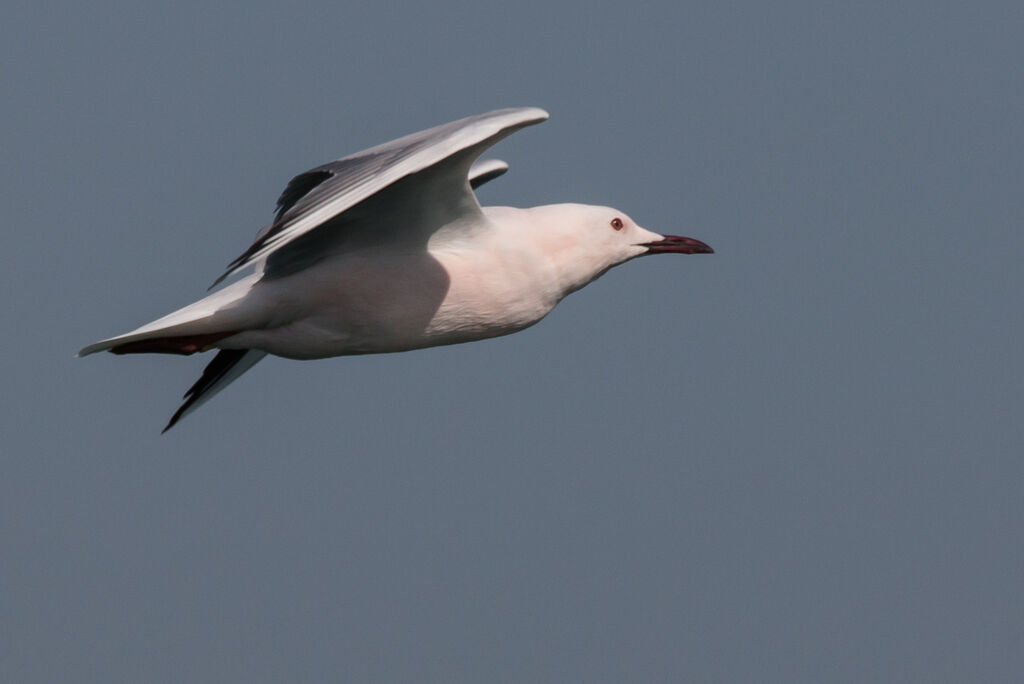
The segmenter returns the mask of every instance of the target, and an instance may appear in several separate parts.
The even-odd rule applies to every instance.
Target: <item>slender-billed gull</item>
[[[541,320],[563,298],[594,280],[612,267],[639,256],[660,253],[713,253],[701,240],[646,231],[618,209],[578,204],[556,204],[525,209],[479,206],[473,189],[507,171],[506,163],[496,160],[476,161],[483,151],[519,129],[546,120],[549,114],[535,107],[492,111],[412,134],[307,171],[292,179],[279,198],[273,223],[258,233],[252,245],[233,261],[213,285],[251,265],[253,272],[198,301],[128,333],[85,346],[79,356],[105,350],[117,354],[142,353],[188,354],[219,349],[164,430],[203,404],[268,354],[299,360],[356,354],[392,352],[478,340],[519,331]]]

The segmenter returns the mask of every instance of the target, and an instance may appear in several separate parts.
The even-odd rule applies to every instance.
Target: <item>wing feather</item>
[[[292,179],[281,194],[277,202],[275,210],[275,223],[280,223],[283,216],[300,200],[318,186],[333,176],[332,171],[317,169],[300,174]]]
[[[274,252],[405,177],[421,172],[463,154],[467,173],[472,161],[487,148],[521,128],[548,119],[548,113],[538,108],[517,108],[499,110],[463,119],[394,140],[313,169],[293,178],[278,200],[276,221],[259,235],[249,248],[227,266],[227,270],[215,281],[214,286],[232,274]]]
[[[486,183],[499,177],[508,171],[509,167],[507,163],[501,160],[494,159],[476,161],[470,169],[469,176],[470,187],[474,190]]]

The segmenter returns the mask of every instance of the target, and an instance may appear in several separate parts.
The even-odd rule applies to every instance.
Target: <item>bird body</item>
[[[296,176],[280,197],[276,222],[259,233],[253,245],[231,265],[225,276],[252,264],[254,272],[194,303],[131,332],[87,346],[79,355],[105,350],[123,354],[148,352],[189,354],[213,348],[221,350],[189,392],[168,428],[268,354],[295,359],[314,359],[344,355],[393,352],[477,340],[516,332],[541,320],[566,296],[620,263],[651,252],[706,253],[712,250],[697,240],[657,234],[642,228],[616,209],[578,204],[550,205],[526,209],[479,206],[472,189],[504,172],[507,166],[495,160],[473,163],[484,149],[516,129],[547,118],[541,109],[520,109],[491,112],[406,137]]]

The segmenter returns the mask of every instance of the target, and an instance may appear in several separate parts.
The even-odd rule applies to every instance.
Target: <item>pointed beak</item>
[[[639,245],[647,248],[647,254],[675,253],[684,254],[709,254],[714,253],[714,250],[706,244],[698,240],[692,238],[669,235],[665,235],[661,240],[645,243]]]

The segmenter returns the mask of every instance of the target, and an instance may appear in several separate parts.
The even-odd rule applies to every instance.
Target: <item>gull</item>
[[[480,340],[520,331],[544,318],[563,298],[596,279],[614,266],[643,255],[713,253],[707,244],[692,238],[659,234],[638,226],[626,213],[605,206],[558,204],[529,208],[481,207],[473,190],[509,169],[501,160],[477,161],[483,152],[513,132],[548,119],[546,111],[532,107],[495,110],[415,133],[311,169],[291,179],[278,199],[274,220],[209,288],[252,266],[252,272],[193,303],[134,330],[84,347],[78,357],[105,350],[115,354],[162,353],[186,355],[218,349],[165,428],[165,432],[268,355],[305,360],[347,355],[395,352]]]

